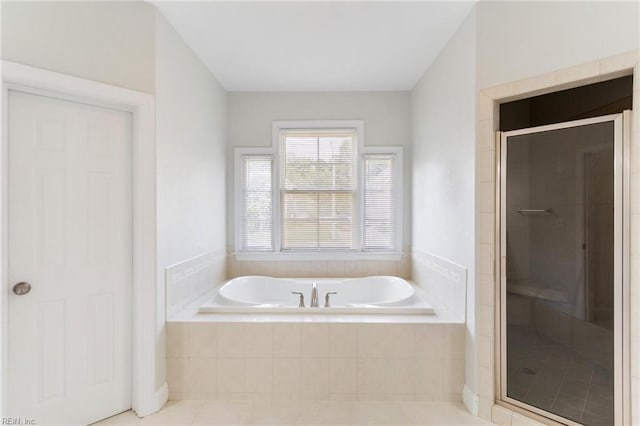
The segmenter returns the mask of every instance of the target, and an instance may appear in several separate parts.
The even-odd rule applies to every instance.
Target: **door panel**
[[[9,294],[8,413],[12,416],[23,416],[35,419],[39,424],[87,424],[131,408],[132,191],[131,185],[131,114],[124,112],[10,90],[8,99],[9,115],[8,220],[9,286],[25,280],[33,286],[27,295]]]
[[[501,144],[501,298],[501,399],[567,424],[583,424],[588,426],[621,424],[620,404],[622,400],[621,377],[621,328],[613,325],[622,318],[621,252],[615,249],[622,246],[621,228],[622,214],[619,190],[623,172],[615,165],[621,158],[621,115],[611,116],[503,133]]]

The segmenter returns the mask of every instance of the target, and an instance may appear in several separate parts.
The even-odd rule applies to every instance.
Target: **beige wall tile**
[[[493,390],[493,369],[486,367],[478,367],[478,380],[479,398],[490,398],[493,400],[494,393]]]
[[[477,343],[478,365],[484,367],[491,367],[493,364],[493,341],[490,337],[484,336],[477,336]]]
[[[444,392],[448,395],[451,400],[459,399],[463,392],[464,380],[464,360],[449,359],[445,359],[443,364],[444,380]]]
[[[528,97],[551,92],[551,87],[557,85],[557,72],[551,72],[545,74],[521,80],[515,82],[514,93],[516,95],[521,95],[526,94]]]
[[[494,301],[494,278],[492,274],[488,274],[478,274],[477,280],[478,290],[478,300],[480,304],[493,305]]]
[[[499,99],[506,99],[512,97],[516,94],[515,83],[508,83],[492,87],[482,90],[482,93],[492,99],[498,100]]]
[[[516,413],[512,413],[512,420],[511,425],[514,426],[542,426],[542,424],[537,422],[532,419],[526,417]]]
[[[309,272],[310,276],[322,278],[320,277],[326,277],[328,272],[328,262],[326,261],[312,261],[309,267]]]
[[[399,262],[395,261],[379,261],[378,264],[378,274],[384,276],[396,276],[398,275],[397,271],[398,267],[397,267]]]
[[[360,401],[384,401],[387,399],[387,395],[383,392],[381,393],[358,393],[357,398]]]
[[[557,71],[557,84],[560,85],[568,83],[571,83],[582,80],[594,80],[593,83],[599,77],[600,69],[600,65],[598,61],[594,61],[585,63]],[[590,84],[590,82],[584,82],[584,84]]]
[[[477,200],[476,198],[477,209],[479,213],[493,213],[495,210],[495,187],[493,183],[485,182],[481,182],[477,184]]]
[[[447,344],[446,348],[445,359],[456,360],[464,360],[465,354],[465,333],[466,335],[465,327],[462,325],[454,324],[447,327],[446,335],[448,338],[446,342]]]
[[[244,395],[244,399],[250,401],[271,401],[273,400],[271,392],[266,393],[262,393],[246,392],[242,395]]]
[[[195,393],[208,394],[217,394],[217,374],[216,359],[214,358],[190,358],[186,364],[187,375],[186,378],[186,390],[190,395]]]
[[[357,401],[358,399],[358,394],[356,393],[331,393],[330,391],[329,400],[332,401]]]
[[[358,374],[358,394],[379,395],[384,395],[386,388],[386,360],[381,358],[359,358],[357,366]]]
[[[273,358],[273,390],[274,394],[278,393],[291,394],[298,394],[298,400],[301,389],[301,363],[299,358]]]
[[[634,50],[618,55],[604,59],[600,61],[600,74],[603,75],[610,73],[614,73],[623,70],[629,69],[634,67],[640,60],[640,55],[639,50]]]
[[[493,245],[495,240],[495,217],[493,213],[478,213],[478,242]]]
[[[187,359],[183,358],[169,358],[167,361],[167,381],[170,393],[184,393],[188,390],[186,389],[187,367]]]
[[[345,277],[345,261],[328,261],[327,266],[326,277]]]
[[[408,359],[386,359],[386,394],[414,394],[415,361]]]
[[[480,92],[477,96],[477,120],[481,121],[486,120],[492,120],[494,111],[494,103],[492,99],[485,95]]]
[[[482,151],[477,154],[477,177],[479,182],[495,182],[495,155],[494,151]]]
[[[384,358],[386,353],[387,336],[388,327],[380,324],[358,324],[358,357],[363,358]]]
[[[445,354],[446,345],[447,339],[445,327],[439,325],[425,324],[423,325],[417,325],[414,333],[415,343],[415,357],[421,359],[443,359]]]
[[[387,335],[386,358],[410,358],[415,357],[416,352],[415,347],[415,329],[417,328],[410,324],[408,325],[387,325]]]
[[[273,324],[272,333],[273,331],[273,357],[286,358],[299,357],[301,353],[301,329],[300,324],[290,323],[279,323],[277,324]]]
[[[248,393],[265,394],[269,394],[272,392],[273,378],[273,366],[271,358],[247,358],[245,365],[246,386],[245,391]]]
[[[166,322],[166,354],[167,358],[182,358],[188,356],[188,324],[180,322]]]
[[[191,323],[188,325],[189,341],[189,357],[204,357],[215,358],[217,355],[217,324],[209,322],[204,323]]]
[[[500,426],[512,426],[512,412],[500,406],[494,405],[492,408],[492,422]]]
[[[245,324],[239,323],[225,323],[218,325],[217,336],[218,336],[217,345],[217,351],[218,357],[224,357],[228,358],[245,356],[246,352],[246,341]]]
[[[245,393],[246,389],[245,385],[246,381],[246,373],[245,358],[217,358],[217,390],[219,394]]]
[[[422,395],[421,399],[433,400],[437,399],[438,395],[443,392],[444,384],[444,360],[440,359],[417,359],[416,364],[414,382],[415,395]]]
[[[187,394],[185,393],[178,393],[172,392],[170,391],[168,395],[168,400],[171,401],[178,401],[182,400],[189,399]]]
[[[495,152],[495,135],[494,124],[492,120],[483,120],[478,122],[478,132],[476,136],[477,150],[479,152],[490,151]]]
[[[332,323],[330,326],[330,356],[338,358],[343,357],[356,357],[358,344],[357,335],[357,324],[337,323]]]
[[[357,358],[330,358],[329,363],[329,390],[330,394],[357,394]]]
[[[329,324],[326,323],[322,324],[302,324],[301,329],[301,356],[304,358],[327,358],[329,355]]]
[[[246,353],[248,357],[259,358],[267,357],[268,358],[272,357],[273,351],[272,345],[273,339],[272,325],[268,323],[263,324],[255,323],[250,323],[245,325],[246,341]]]
[[[494,268],[494,246],[491,244],[484,244],[480,243],[482,244],[477,244],[476,263],[477,261],[478,272],[482,274],[493,274]]]
[[[303,358],[301,362],[301,392],[309,396],[312,396],[317,399],[328,399],[329,389],[329,358]]]
[[[272,400],[275,401],[301,401],[302,399],[302,394],[299,392],[292,392],[288,393],[284,392],[277,392],[274,386],[274,392],[272,395]]]
[[[493,307],[492,305],[479,305],[477,310],[478,314],[478,323],[477,325],[478,335],[489,337],[493,338],[494,330],[494,324],[493,320],[494,316]]]

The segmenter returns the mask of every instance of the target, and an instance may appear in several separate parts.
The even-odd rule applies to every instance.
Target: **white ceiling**
[[[338,91],[361,90],[411,90],[473,7],[474,1],[372,2],[159,2],[155,4],[228,91]]]

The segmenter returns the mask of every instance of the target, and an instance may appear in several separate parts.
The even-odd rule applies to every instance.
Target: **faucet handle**
[[[324,307],[327,308],[331,307],[330,304],[330,295],[335,294],[337,294],[337,292],[327,292],[325,296],[325,302]]]
[[[291,294],[295,294],[299,295],[299,303],[298,307],[303,308],[305,307],[304,298],[304,294],[301,292],[291,292]]]

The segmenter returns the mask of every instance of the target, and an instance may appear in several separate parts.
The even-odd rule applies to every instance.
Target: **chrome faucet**
[[[312,287],[311,298],[310,307],[319,307],[318,302],[318,296],[317,283],[315,282],[314,281]]]
[[[330,302],[330,296],[338,293],[336,292],[327,292],[325,296],[325,302],[324,307],[327,308],[331,307]]]

